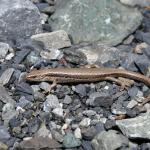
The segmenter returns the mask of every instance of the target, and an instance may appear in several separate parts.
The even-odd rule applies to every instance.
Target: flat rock
[[[120,43],[124,38],[134,31],[140,25],[142,20],[142,16],[139,11],[136,10],[138,9],[126,7],[116,0],[111,1],[109,0],[95,0],[94,3],[89,0],[82,0],[78,1],[74,0],[71,1],[65,0],[59,2],[57,6],[58,8],[49,20],[49,24],[51,25],[53,31],[58,30],[65,30],[72,37],[73,43],[77,44],[83,42],[98,42],[109,45],[116,45]]]
[[[1,84],[0,86],[0,101],[2,101],[4,103],[15,103],[15,102],[12,98],[8,93],[8,92],[5,87],[4,88]]]
[[[144,139],[148,139],[149,141],[150,137],[150,132],[149,134],[150,126],[150,112],[143,114],[142,115],[135,118],[129,119],[120,120],[116,121],[116,125],[119,127],[123,134],[129,138],[134,139],[139,139],[137,138]]]
[[[10,41],[16,39],[24,38],[29,37],[34,34],[40,33],[42,29],[40,14],[37,7],[33,5],[33,3],[32,2],[28,0],[24,1],[20,0],[1,0],[0,3],[1,3],[0,8],[0,40],[6,40]]]
[[[61,30],[57,31],[48,33],[43,33],[35,35],[34,35],[30,38],[37,41],[40,41],[44,43],[46,49],[50,50],[51,49],[58,49],[66,47],[70,47],[71,45],[71,43],[67,33],[65,31]]]
[[[110,150],[121,149],[121,147],[128,146],[129,141],[128,140],[126,137],[118,133],[118,132],[114,130],[110,130],[107,132],[108,131],[103,131],[96,136],[92,141],[92,145],[94,149],[95,150]]]
[[[10,135],[7,128],[4,126],[0,126],[0,141],[7,141],[10,137]]]
[[[54,140],[48,137],[32,137],[34,138],[30,138],[27,140],[22,141],[19,145],[19,148],[23,149],[24,150],[24,149],[28,150],[32,150],[30,149],[34,150],[47,149],[45,148],[50,149],[57,149],[62,147],[61,144],[60,144]]]
[[[11,78],[15,70],[13,69],[15,68],[9,68],[5,70],[0,77],[0,84],[4,85],[3,86],[7,84]]]

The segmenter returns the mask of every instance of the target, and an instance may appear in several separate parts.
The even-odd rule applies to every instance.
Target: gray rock
[[[77,139],[82,139],[81,130],[79,127],[75,129],[74,134]]]
[[[128,139],[124,136],[118,133],[117,131],[113,130],[109,130],[108,132],[104,131],[103,131],[96,136],[92,141],[92,145],[94,149],[95,150],[113,150],[118,149],[125,146],[128,146],[129,142]]]
[[[9,41],[13,39],[20,40],[20,38],[24,38],[29,37],[34,34],[40,33],[42,29],[41,23],[40,14],[38,10],[33,4],[33,3],[28,0],[24,1],[20,0],[1,0],[0,11],[0,33],[0,39],[3,40],[7,40]]]
[[[51,133],[52,133],[52,137],[59,142],[61,142],[62,144],[63,140],[63,135],[62,135],[58,132],[54,130],[52,130]]]
[[[96,112],[92,110],[85,110],[84,112],[83,110],[83,115],[87,116],[88,117],[95,116],[96,114]]]
[[[2,101],[4,103],[15,103],[15,102],[12,98],[8,93],[6,89],[4,89],[6,88],[0,85],[0,101]]]
[[[4,126],[0,126],[0,141],[7,141],[10,137],[10,135],[7,128]]]
[[[106,93],[102,92],[94,92],[96,93],[92,93],[89,97],[89,99],[87,99],[86,104],[92,106],[101,106],[107,108],[111,106],[113,102],[113,98],[109,95],[111,94],[104,92]]]
[[[5,70],[0,77],[0,84],[4,85],[3,86],[7,84],[10,80],[15,70],[13,69],[15,68],[9,68]]]
[[[77,147],[81,145],[81,141],[79,139],[75,138],[75,136],[71,133],[70,132],[68,133],[64,136],[63,145],[65,148],[72,148]]]
[[[46,92],[49,92],[51,89],[51,85],[49,83],[45,82],[41,82],[40,84],[40,88]]]
[[[50,95],[47,96],[46,98],[47,98],[45,102],[44,103],[44,108],[43,108],[45,112],[50,112],[52,108],[53,109],[56,108],[60,108],[60,105],[58,99],[55,95],[50,94]]]
[[[0,42],[0,59],[4,59],[6,55],[7,54],[10,47],[9,46],[7,43],[4,43]]]
[[[141,0],[143,1],[139,0],[120,0],[121,3],[131,6],[137,6],[137,5],[142,7],[150,5],[150,0]]]
[[[82,97],[86,96],[86,89],[85,85],[81,84],[78,85],[73,87],[72,89]]]
[[[37,41],[40,41],[44,43],[46,49],[50,50],[51,49],[58,49],[66,47],[70,47],[71,45],[70,39],[69,38],[66,32],[62,30],[57,31],[48,33],[43,33],[35,35],[34,35],[30,38]]]
[[[135,118],[129,119],[120,120],[116,121],[116,125],[119,127],[123,134],[129,138],[134,139],[139,139],[137,138],[144,139],[148,139],[149,141],[150,137],[150,132],[149,134],[150,126],[150,113],[148,112],[149,113],[142,114],[142,115]]]
[[[78,49],[78,51],[83,53],[86,57],[88,63],[91,64],[100,63],[105,64],[109,62],[111,65],[119,61],[120,55],[119,57],[120,51],[120,50],[114,47],[110,47],[105,45],[99,44],[94,44],[92,45],[83,47]]]
[[[19,102],[15,105],[20,107],[23,108],[27,106],[32,106],[33,105],[32,102],[28,101],[23,95],[19,100]]]
[[[63,117],[63,109],[61,108],[54,108],[56,109],[52,109],[54,110],[52,111],[55,116],[58,117]]]
[[[64,0],[59,3],[55,12],[51,17],[49,21],[50,26],[51,24],[52,30],[60,30],[58,29],[64,30],[70,35],[71,35],[74,43],[89,42],[99,42],[105,44],[112,45],[116,45],[120,43],[124,38],[135,30],[140,24],[142,19],[142,14],[141,16],[140,12],[133,8],[126,7],[116,0],[111,1],[109,0],[96,0],[94,3],[89,0],[79,0],[81,1],[71,0],[73,1]]]
[[[63,54],[60,50],[56,49],[51,49],[50,52],[46,51],[41,51],[40,54],[42,58],[49,60],[60,60],[63,56]]]
[[[66,95],[63,101],[64,104],[70,104],[72,102],[72,98],[68,95]]]
[[[133,99],[134,100],[132,100],[128,103],[127,108],[130,108],[131,109],[137,105],[139,103],[137,101]]]
[[[78,124],[82,127],[86,127],[90,126],[91,122],[91,119],[89,118],[83,118],[81,122]]]

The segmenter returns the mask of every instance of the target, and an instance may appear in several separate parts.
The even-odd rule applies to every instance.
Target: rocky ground
[[[43,82],[27,82],[25,78],[27,72],[29,72],[33,69],[50,68],[82,67],[88,64],[95,64],[102,66],[116,68],[122,68],[143,74],[148,77],[150,76],[150,11],[148,6],[150,1],[146,0],[141,1],[137,0],[119,0],[121,1],[95,0],[92,4],[90,0],[82,0],[78,1],[74,0],[34,0],[30,1],[14,0],[0,0],[0,84],[0,150],[39,150],[46,149],[59,150],[63,149],[74,150],[150,150],[150,104],[148,103],[141,107],[139,106],[150,93],[149,87],[139,82],[135,81],[133,85],[127,89],[121,90],[121,87],[115,83],[105,81],[93,83],[77,84],[59,84],[49,93],[51,83]]]

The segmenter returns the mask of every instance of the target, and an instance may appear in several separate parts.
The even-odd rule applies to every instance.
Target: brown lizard
[[[92,82],[106,80],[117,82],[119,84],[123,86],[124,86],[128,83],[124,83],[121,81],[116,79],[115,77],[122,77],[139,81],[144,83],[148,86],[150,86],[150,78],[138,73],[125,70],[121,69],[105,68],[52,68],[50,69],[34,70],[27,74],[26,76],[26,80],[29,81],[34,81],[38,82],[45,81],[52,82],[53,84],[54,85],[58,83],[71,83],[88,82]]]

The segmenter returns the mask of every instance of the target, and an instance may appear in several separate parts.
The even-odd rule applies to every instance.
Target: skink
[[[27,74],[26,79],[28,81],[34,81],[38,82],[45,81],[59,83],[68,83],[90,82],[100,81],[104,80],[108,80],[115,81],[112,77],[122,77],[139,81],[144,83],[145,84],[150,87],[150,78],[138,73],[125,70],[121,69],[103,68],[52,68],[52,69],[34,70]],[[118,82],[117,79],[116,82]]]

